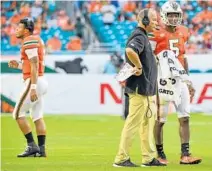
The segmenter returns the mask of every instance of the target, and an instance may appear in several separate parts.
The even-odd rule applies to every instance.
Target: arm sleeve
[[[131,48],[132,49],[139,55],[140,55],[144,48],[144,45],[145,41],[144,37],[139,35],[139,36],[134,37],[133,39],[128,42],[127,47],[127,48]]]
[[[38,55],[38,48],[33,48],[31,49],[26,49],[25,52],[29,59],[34,58],[32,57],[37,57]]]

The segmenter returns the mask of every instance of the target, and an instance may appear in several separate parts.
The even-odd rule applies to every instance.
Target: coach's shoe
[[[144,167],[157,166],[166,166],[166,164],[162,163],[158,160],[154,158],[153,159],[151,162],[142,164],[141,166]]]
[[[181,157],[180,164],[186,164],[184,165],[188,164],[192,165],[193,164],[197,164],[201,163],[202,159],[190,156],[192,155],[190,154],[186,155],[182,155]]]
[[[131,162],[130,159],[127,160],[121,163],[114,163],[113,166],[116,167],[139,167],[139,166]]]
[[[158,152],[158,158],[157,159],[160,163],[167,164],[168,164],[168,161],[164,152],[160,152],[159,154]]]
[[[35,157],[37,152],[38,154],[40,151],[38,146],[34,143],[29,145],[28,143],[28,145],[23,153],[17,155],[17,157]]]

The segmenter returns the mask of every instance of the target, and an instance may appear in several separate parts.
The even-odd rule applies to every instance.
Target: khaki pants
[[[120,163],[129,159],[129,151],[132,144],[132,141],[135,135],[138,131],[139,129],[139,133],[141,141],[142,161],[142,163],[147,163],[151,161],[155,156],[156,158],[156,153],[154,137],[154,127],[156,115],[156,107],[155,96],[146,96],[140,95],[136,93],[137,94],[129,94],[129,114],[124,125],[124,127],[122,131],[121,139],[118,153],[115,159],[115,163]],[[149,103],[149,108],[148,106]]]

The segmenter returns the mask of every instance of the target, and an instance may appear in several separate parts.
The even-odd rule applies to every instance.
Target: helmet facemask
[[[165,25],[172,26],[176,26],[181,25],[182,21],[182,13],[174,13],[170,12],[172,13],[167,13],[165,14],[166,16],[167,23],[166,21],[167,24]]]

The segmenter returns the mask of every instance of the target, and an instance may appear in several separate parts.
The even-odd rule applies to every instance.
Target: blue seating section
[[[119,44],[123,47],[124,46],[126,42],[128,37],[137,24],[137,22],[132,22],[128,21],[122,22],[116,21],[111,25],[104,25],[103,21],[102,20],[102,15],[99,13],[91,13],[90,16],[91,24],[94,30],[97,34],[101,42],[115,44],[113,45]]]
[[[61,40],[62,46],[61,50],[66,50],[66,45],[69,41],[71,37],[75,35],[75,32],[73,31],[65,31],[58,27],[54,28],[51,28],[47,30],[42,30],[40,35],[44,42],[46,43],[48,40],[49,39],[55,35],[58,35],[59,39]],[[18,46],[12,46],[11,47],[9,38],[5,38],[1,37],[1,47],[2,51],[18,51],[20,47]]]
[[[117,13],[115,14],[116,20],[112,25],[106,25],[103,23],[102,14],[98,12],[89,14],[91,24],[93,29],[102,43],[107,43],[113,46],[115,45],[119,45],[119,47],[124,47],[129,36],[134,28],[136,27],[137,23],[136,21],[129,21],[119,22],[117,18],[121,11],[121,9],[118,4],[117,7]],[[66,50],[66,45],[70,39],[70,37],[74,36],[76,32],[72,31],[65,31],[58,27],[54,28],[51,28],[47,30],[42,30],[41,32],[41,36],[45,43],[52,37],[57,34],[62,43],[62,49],[60,50]],[[192,1],[188,1],[189,4],[192,5],[193,9],[184,11],[188,15],[188,19],[190,20],[203,10],[196,0]],[[2,51],[20,50],[19,49],[18,45],[14,47],[10,45],[10,41],[8,37],[1,37],[1,45]],[[55,11],[56,9],[56,5],[54,1],[48,1],[49,8],[48,9],[50,13]],[[9,10],[5,12],[5,16],[6,16],[8,20],[13,15],[13,11]],[[12,2],[6,1],[2,3],[2,7],[5,8],[9,8],[11,3]],[[157,6],[160,7],[164,4],[165,1],[161,1],[157,0]],[[150,2],[146,1],[141,1],[143,7],[147,5]],[[199,32],[201,35],[204,31],[204,28],[200,28]],[[124,14],[127,16],[131,16],[133,14],[129,12],[129,13]],[[31,0],[27,3],[33,4],[34,2],[35,1]],[[181,4],[183,7],[182,1],[177,0],[177,2]],[[210,11],[211,9],[212,11],[212,7],[208,7]]]
[[[110,43],[111,45],[116,44],[118,44],[122,46],[120,47],[124,47],[127,39],[130,34],[135,27],[136,27],[137,23],[136,21],[126,21],[122,22],[116,21],[111,25],[105,25],[103,22],[101,13],[92,13],[91,12],[90,17],[91,24],[98,37],[100,41],[106,43]],[[190,20],[197,15],[197,13],[201,12],[203,10],[202,9],[196,1],[190,1],[187,3],[189,3],[193,6],[193,10],[187,10],[186,12],[188,16],[189,21]],[[160,7],[164,4],[164,1],[161,1],[156,4]],[[120,12],[120,8],[117,8],[116,19]],[[146,1],[142,1],[144,7],[148,2]],[[199,31],[200,35],[204,30],[205,29],[200,29]],[[179,0],[178,3],[181,3]]]

